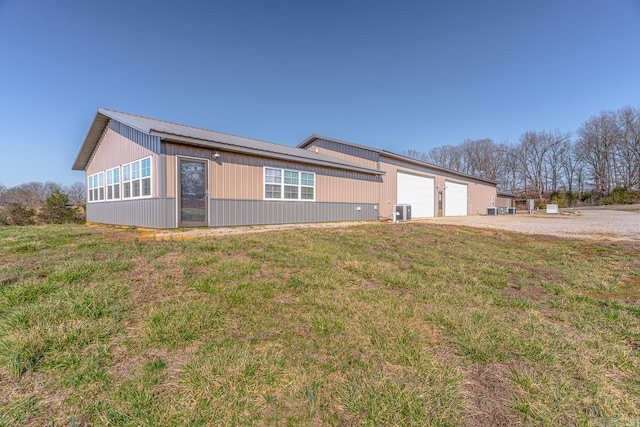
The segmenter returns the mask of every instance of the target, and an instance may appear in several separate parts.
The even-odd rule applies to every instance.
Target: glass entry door
[[[207,161],[180,159],[178,163],[179,175],[179,226],[208,226],[208,212]]]

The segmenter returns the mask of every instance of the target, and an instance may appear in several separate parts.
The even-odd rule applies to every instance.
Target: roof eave
[[[316,134],[313,134],[302,142],[296,146],[299,148],[306,148],[314,141],[320,139],[339,143],[368,150],[390,157],[409,162],[420,166],[427,167],[446,173],[474,180],[480,182],[495,186],[496,182],[485,179],[475,176],[462,173],[415,159],[392,152],[385,150],[350,142]]]
[[[299,148],[305,148],[309,145],[315,140],[325,140],[363,149],[378,153],[382,153],[384,150],[374,147],[360,144],[342,140],[317,134],[313,134],[302,142],[296,146]]]
[[[110,118],[98,109],[90,127],[78,152],[72,168],[72,170],[84,171],[86,168],[105,128],[108,123]]]
[[[188,137],[161,132],[152,131],[150,135],[159,136],[164,140],[169,142],[186,143],[192,145],[197,145],[202,147],[218,149],[225,151],[234,152],[262,157],[293,161],[327,167],[335,169],[347,170],[376,175],[385,175],[387,172],[363,167],[345,165],[340,163],[336,163],[323,159],[316,160],[308,158],[289,155],[285,154],[262,150],[219,142]]]
[[[405,156],[384,150],[382,152],[383,155],[401,160],[425,167],[433,169],[446,173],[459,176],[464,178],[471,179],[491,185],[496,185],[496,182],[472,175],[466,174],[442,167],[425,162],[420,160]]]

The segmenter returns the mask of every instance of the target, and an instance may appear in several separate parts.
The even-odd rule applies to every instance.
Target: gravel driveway
[[[447,224],[488,229],[498,229],[522,233],[571,238],[589,239],[607,241],[625,241],[632,242],[634,246],[640,246],[640,205],[618,207],[614,209],[626,209],[624,211],[601,207],[570,211],[564,210],[562,214],[550,215],[543,213],[537,213],[533,215],[522,213],[516,215],[478,216],[433,218],[414,221],[435,224]],[[228,235],[233,234],[256,233],[297,228],[343,228],[363,224],[359,222],[339,222],[337,223],[325,223],[270,225],[239,227],[197,228],[186,231],[158,230],[147,230],[142,237],[155,240],[187,239],[205,235]]]
[[[640,242],[640,213],[632,209],[627,211],[599,209],[595,210],[577,210],[572,211],[563,211],[562,214],[548,215],[544,213],[490,216],[478,216],[443,218],[438,218],[427,220],[442,224],[448,224],[489,229],[499,229],[522,233],[597,240],[620,240]]]

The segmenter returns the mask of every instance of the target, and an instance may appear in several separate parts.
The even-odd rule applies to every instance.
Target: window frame
[[[122,175],[120,169],[120,165],[110,169],[105,170],[105,201],[117,201],[122,199],[122,191],[121,187]],[[116,174],[113,173],[117,171],[117,182],[115,182],[114,178]],[[118,192],[118,197],[114,196],[116,188]],[[111,186],[111,197],[109,197],[109,192]],[[110,179],[111,174],[111,184],[109,183]]]
[[[105,201],[105,171],[100,171],[93,174],[87,176],[87,203],[97,203]]]
[[[298,202],[303,201],[312,202],[316,202],[316,173],[308,171],[285,168],[267,166],[263,166],[263,200],[268,201],[287,201]],[[269,182],[267,179],[267,171],[279,171],[279,182]],[[279,187],[279,197],[267,197],[268,193],[273,195],[274,191],[267,191],[267,186]],[[295,187],[297,194],[297,198],[289,198],[285,197],[287,193],[286,187],[290,187],[289,194],[291,194],[291,187]],[[313,180],[313,185],[303,184],[303,174],[311,175]],[[313,198],[303,198],[303,188],[312,189],[313,193]],[[294,175],[296,178],[297,184],[285,181],[291,180]],[[276,174],[270,174],[269,177],[276,177]],[[306,177],[307,183],[309,178]]]
[[[148,198],[151,198],[153,193],[153,180],[152,182],[153,173],[152,156],[148,156],[122,165],[121,184],[121,199],[124,200]],[[144,194],[145,184],[144,184],[148,179],[148,194]],[[148,168],[143,167],[143,163],[148,160]],[[128,188],[128,197],[125,189]],[[129,179],[124,179],[126,175]],[[125,168],[127,172],[125,175]]]

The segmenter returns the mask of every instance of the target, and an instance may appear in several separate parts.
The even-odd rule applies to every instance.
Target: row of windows
[[[94,202],[109,200],[114,200],[127,199],[147,197],[151,197],[151,157],[148,157],[104,171],[99,172],[88,177],[88,202]],[[105,183],[105,174],[106,176],[106,186]]]
[[[147,157],[109,170],[99,172],[88,177],[88,201],[93,202],[147,197],[151,197],[151,158]],[[302,200],[315,201],[315,173],[283,169],[269,168],[264,167],[264,198],[271,200]]]
[[[264,168],[264,198],[272,200],[315,200],[315,174],[310,172],[303,172],[291,170],[270,168]]]

